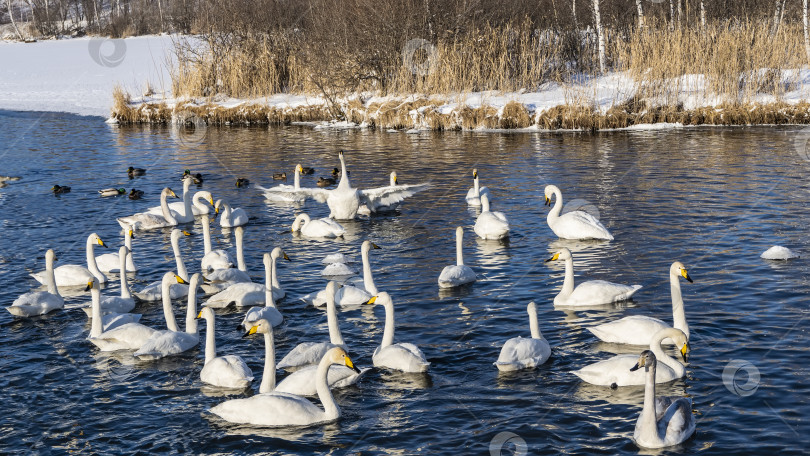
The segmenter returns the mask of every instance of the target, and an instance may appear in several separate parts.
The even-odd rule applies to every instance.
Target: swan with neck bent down
[[[670,326],[660,319],[642,315],[633,315],[611,322],[587,328],[590,332],[604,342],[639,345],[648,345],[656,333]],[[681,277],[691,283],[692,279],[689,275],[684,265],[677,260],[671,265],[669,274],[673,317],[673,327],[684,332],[688,339],[690,335],[689,328],[686,320],[680,282]],[[675,343],[670,339],[665,339],[665,343]]]
[[[46,279],[47,291],[29,292],[18,297],[12,304],[6,308],[12,315],[20,317],[29,317],[43,315],[55,310],[64,308],[64,300],[58,291],[54,274],[54,263],[56,260],[56,256],[53,250],[49,249],[46,253],[46,269],[44,273]]]
[[[613,240],[614,238],[599,220],[588,212],[577,210],[561,214],[563,207],[563,199],[560,189],[554,185],[547,185],[545,188],[545,205],[552,205],[552,195],[555,201],[547,217],[547,222],[554,234],[563,239],[582,239]]]
[[[643,286],[639,285],[628,285],[618,284],[601,280],[595,280],[584,282],[575,288],[574,283],[573,260],[570,250],[565,247],[544,262],[555,261],[559,259],[565,260],[565,276],[562,288],[553,301],[555,306],[597,306],[610,304],[630,299]]]
[[[86,243],[86,257],[87,267],[71,264],[59,266],[53,270],[56,286],[63,287],[86,287],[88,282],[93,278],[97,279],[99,283],[106,283],[108,279],[99,269],[97,265],[94,253],[94,247],[97,245],[107,248],[107,246],[95,232],[88,236]],[[40,283],[46,285],[47,279],[45,271],[31,274],[32,277]]]

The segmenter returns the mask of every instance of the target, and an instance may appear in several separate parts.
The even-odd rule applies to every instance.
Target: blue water
[[[586,385],[568,372],[612,355],[615,347],[602,344],[583,328],[636,313],[671,320],[668,268],[675,259],[685,263],[695,283],[682,283],[692,349],[687,378],[658,387],[659,394],[691,396],[697,424],[695,437],[662,453],[711,454],[801,453],[810,444],[807,330],[809,190],[810,165],[795,150],[796,127],[706,129],[588,134],[552,134],[456,132],[411,134],[360,130],[317,130],[307,126],[218,128],[182,133],[163,127],[105,125],[100,118],[55,114],[0,112],[0,174],[23,177],[0,191],[0,301],[4,305],[38,285],[28,274],[44,268],[44,251],[53,247],[61,264],[83,263],[86,235],[96,231],[114,250],[123,242],[116,218],[157,205],[161,187],[182,191],[179,176],[185,168],[206,176],[202,187],[252,216],[245,235],[247,268],[257,281],[262,281],[261,254],[281,245],[293,260],[280,265],[280,279],[289,296],[278,304],[286,319],[276,335],[277,360],[299,342],[327,338],[325,314],[297,299],[324,286],[321,259],[331,252],[359,255],[360,242],[368,238],[383,248],[371,253],[376,285],[393,296],[397,314],[397,341],[417,343],[432,364],[428,375],[406,375],[372,369],[358,385],[334,392],[343,414],[336,423],[302,429],[272,430],[230,425],[206,411],[227,398],[200,384],[201,349],[157,362],[136,362],[129,353],[103,354],[85,340],[90,327],[79,305],[89,302],[89,295],[67,298],[67,309],[38,318],[18,319],[0,312],[0,453],[175,453],[488,454],[491,442],[502,432],[512,433],[503,453],[524,448],[531,454],[586,453],[639,454],[631,438],[644,395],[641,388],[612,389]],[[402,183],[430,182],[431,189],[406,200],[398,213],[346,223],[346,239],[327,241],[293,237],[288,231],[294,215],[302,210],[317,218],[328,215],[327,206],[310,200],[301,207],[269,204],[255,188],[236,189],[237,176],[269,187],[272,173],[291,170],[298,163],[318,170],[302,182],[306,187],[337,165],[337,150],[345,148],[353,185],[364,188],[387,185],[389,171],[396,170]],[[574,251],[576,279],[600,279],[644,285],[633,301],[606,309],[562,312],[551,305],[563,279],[563,264],[542,262],[562,245]],[[584,199],[596,206],[616,240],[605,244],[558,241],[548,227],[541,193],[548,182],[561,186],[565,199]],[[531,299],[538,303],[540,328],[552,347],[552,359],[537,369],[504,376],[493,365],[504,340],[529,333],[526,306]],[[509,216],[513,231],[508,243],[477,240],[471,229],[478,212],[464,203],[473,167],[493,193],[493,207]],[[357,366],[367,367],[383,333],[384,309],[368,307],[340,312],[341,329]],[[167,229],[136,236],[133,250],[140,269],[131,286],[135,291],[174,268]],[[243,316],[239,310],[218,311],[217,338],[219,353],[242,355],[257,375],[263,368],[263,340],[243,337],[235,329]],[[464,257],[480,278],[472,287],[456,292],[440,293],[436,281],[442,267],[455,262],[453,232],[458,225],[465,226]],[[198,271],[203,247],[198,223],[180,243],[188,270]],[[760,260],[759,254],[776,243],[798,251],[803,257],[785,263]],[[108,186],[144,189],[145,199],[100,198],[95,191]],[[141,303],[142,324],[163,326],[160,304]],[[233,251],[233,241],[215,227],[215,245]],[[128,166],[148,168],[146,176],[128,180]],[[56,197],[49,191],[54,184],[72,186],[72,192]],[[186,303],[177,301],[174,307],[182,326]],[[119,293],[116,274],[103,294]],[[732,380],[749,389],[736,395]],[[744,385],[755,369],[760,381]]]

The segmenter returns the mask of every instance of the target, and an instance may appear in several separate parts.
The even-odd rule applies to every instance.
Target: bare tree
[[[706,26],[706,15],[705,2],[704,0],[700,0],[700,15],[701,25],[704,29]]]
[[[810,59],[810,36],[808,33],[808,0],[803,0],[802,9],[802,16],[804,36],[804,40],[805,50],[809,61]]]
[[[18,39],[23,40],[23,37],[15,22],[13,13],[11,0],[6,0],[6,3],[11,21],[13,27],[18,37]]]
[[[643,0],[636,0],[636,4],[638,13],[638,24],[639,28],[643,27],[644,25],[644,16],[643,12],[642,3]]]
[[[604,74],[606,70],[605,59],[605,48],[604,31],[601,22],[599,0],[593,0],[594,18],[597,35],[598,45],[598,55],[599,59],[600,73]]]
[[[674,4],[674,0],[669,0],[670,14],[670,30],[674,30],[675,12]]]

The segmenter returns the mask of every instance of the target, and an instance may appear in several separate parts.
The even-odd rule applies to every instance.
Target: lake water
[[[631,437],[644,396],[641,387],[612,389],[585,385],[569,372],[612,355],[615,347],[602,344],[584,328],[627,315],[642,314],[672,320],[667,269],[675,259],[684,262],[695,283],[682,282],[692,349],[687,378],[658,387],[659,394],[691,396],[698,428],[692,439],[663,453],[749,454],[802,452],[810,443],[807,421],[810,416],[808,329],[808,176],[810,165],[794,149],[797,127],[701,129],[589,134],[480,133],[476,132],[420,133],[314,129],[307,126],[239,128],[222,127],[180,134],[164,127],[106,125],[101,118],[54,114],[0,112],[0,173],[24,177],[0,191],[0,302],[6,305],[38,284],[27,274],[44,268],[44,251],[53,247],[61,264],[83,263],[86,235],[96,231],[114,250],[123,242],[115,219],[157,204],[161,187],[182,191],[179,176],[185,168],[205,175],[204,188],[250,213],[245,239],[247,267],[256,280],[262,280],[261,254],[281,245],[292,259],[278,269],[288,297],[278,304],[286,318],[276,335],[277,360],[299,342],[327,338],[325,313],[297,299],[324,286],[321,259],[331,252],[353,253],[358,260],[360,243],[368,238],[383,248],[370,254],[377,287],[392,294],[397,309],[397,341],[418,343],[432,364],[428,375],[404,375],[372,369],[358,385],[334,393],[344,415],[336,423],[303,429],[271,430],[229,425],[206,411],[227,398],[211,392],[198,380],[204,353],[199,349],[157,362],[135,362],[129,354],[101,354],[86,339],[90,324],[77,306],[89,301],[89,293],[67,299],[67,309],[38,318],[17,319],[0,312],[0,453],[173,453],[488,454],[493,440],[511,438],[502,454],[526,448],[529,454],[587,453],[638,454]],[[343,240],[306,240],[287,233],[295,213],[304,210],[314,217],[328,216],[327,206],[310,200],[300,207],[269,204],[256,188],[235,189],[237,176],[269,187],[273,172],[292,171],[297,162],[318,170],[301,181],[307,187],[338,164],[337,150],[345,149],[353,185],[362,188],[387,185],[389,171],[396,170],[402,183],[430,182],[432,188],[406,200],[398,213],[344,224],[349,232]],[[573,249],[577,277],[644,285],[632,302],[606,309],[562,312],[551,305],[563,279],[563,264],[542,262],[562,245]],[[546,224],[542,187],[550,182],[561,186],[565,199],[584,199],[596,206],[616,240],[605,244],[558,241]],[[552,358],[539,369],[504,376],[492,365],[505,339],[529,334],[526,306],[531,299],[538,303],[540,328],[552,347]],[[493,207],[508,214],[513,230],[508,243],[478,241],[471,230],[477,211],[464,203],[473,167],[493,193]],[[384,312],[380,306],[340,311],[341,329],[357,366],[368,367],[382,335]],[[131,287],[136,291],[174,267],[167,229],[139,234],[133,244],[139,271]],[[263,340],[236,332],[242,311],[218,311],[217,336],[219,353],[242,355],[259,378],[263,363]],[[464,257],[480,278],[472,287],[453,293],[440,292],[436,282],[441,269],[455,260],[453,232],[458,225],[465,226]],[[203,247],[199,222],[180,244],[189,270],[198,270]],[[791,247],[804,257],[787,262],[761,261],[759,254],[775,244]],[[110,186],[143,189],[145,199],[100,198],[95,191]],[[159,303],[137,305],[147,326],[164,326]],[[146,176],[128,180],[127,166],[149,168]],[[234,249],[217,225],[214,231],[218,247]],[[56,197],[49,190],[55,184],[72,186],[72,192]],[[175,309],[182,325],[185,303],[177,301]],[[118,293],[117,275],[104,294]]]

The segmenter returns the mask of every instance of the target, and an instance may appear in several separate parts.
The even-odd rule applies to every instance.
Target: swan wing
[[[580,211],[585,213],[593,217],[594,219],[599,220],[600,213],[597,207],[593,204],[585,200],[579,199],[575,199],[565,203],[561,211],[561,215],[567,214],[567,213]]]
[[[442,271],[438,280],[439,287],[446,288],[453,287],[476,281],[476,274],[470,268],[465,265],[453,265],[451,266],[446,266]]]
[[[140,291],[134,294],[141,300],[152,302],[162,300],[162,285],[161,280],[150,284]],[[170,295],[171,299],[179,299],[187,296],[188,294],[189,286],[184,284],[170,284]]]
[[[250,282],[236,283],[210,297],[205,303],[205,305],[214,308],[219,308],[226,307],[232,303],[238,306],[242,306],[264,304],[265,300],[265,286],[263,285]]]
[[[141,314],[121,313],[109,313],[102,316],[102,323],[103,331],[109,331],[111,330],[129,323],[138,323],[141,318]]]
[[[429,188],[429,184],[415,184],[413,185],[396,185],[363,190],[359,190],[360,202],[367,205],[371,211],[375,211],[378,207],[389,206],[402,202],[404,199]]]
[[[658,435],[665,434],[664,441],[666,445],[675,445],[680,443],[687,439],[694,433],[696,425],[695,419],[692,413],[692,404],[690,398],[681,397],[672,398],[670,404],[662,416],[658,421],[659,427],[663,427],[662,432]]]
[[[259,426],[305,426],[328,421],[324,411],[305,398],[285,393],[273,392],[253,396],[249,398],[234,399],[222,403],[210,409],[212,413],[229,422]]]
[[[623,301],[631,298],[635,292],[642,288],[642,285],[625,285],[599,280],[594,280],[581,283],[575,289],[565,302],[558,303],[555,298],[555,305],[600,305]]]
[[[317,396],[315,376],[317,365],[311,365],[295,371],[286,376],[276,387],[274,391],[281,392],[303,396]],[[363,374],[371,368],[363,368],[359,374],[346,366],[338,365],[333,365],[329,368],[327,380],[330,389],[346,387],[357,383]]]
[[[635,365],[638,360],[638,356],[633,354],[627,354],[623,355],[618,355],[586,366],[572,373],[576,375],[588,383],[603,386],[610,386],[614,385],[619,386],[644,385],[646,379],[644,370],[640,369],[635,371],[629,371]],[[657,366],[656,379],[656,383],[665,383],[673,380],[679,378],[676,374],[673,369],[660,361]]]
[[[283,316],[277,308],[264,306],[266,307],[251,307],[246,313],[241,324],[243,327],[247,328],[249,323],[255,322],[262,319],[268,320],[274,328],[280,325],[283,321]]]
[[[157,331],[140,323],[129,323],[111,330],[104,332],[99,336],[94,338],[90,337],[87,339],[103,351],[128,350],[136,350],[145,344]]]
[[[515,370],[534,367],[542,364],[546,362],[550,356],[551,352],[548,342],[543,339],[538,339],[518,337],[508,340],[503,346],[498,359],[494,364],[502,371]]]
[[[134,356],[142,359],[153,360],[180,353],[188,350],[197,345],[199,338],[197,335],[183,332],[165,330],[163,331],[158,331],[152,335],[146,343],[135,352]]]
[[[211,282],[231,282],[231,284],[242,283],[247,283],[251,282],[250,276],[245,272],[235,268],[229,268],[225,269],[214,269],[212,272],[205,274],[206,279]]]
[[[312,198],[321,203],[325,203],[329,195],[330,190],[318,188],[302,188],[297,189],[292,185],[283,184],[268,188],[262,187],[257,185],[256,188],[260,190],[268,200],[282,202],[290,202],[303,201],[307,198]]]
[[[205,364],[201,371],[200,376],[201,380],[206,383],[212,385],[225,388],[245,388],[251,383],[254,378],[253,373],[242,358],[236,355],[218,356]]]
[[[670,326],[660,319],[639,315],[628,316],[618,320],[587,328],[592,333],[601,340],[606,342],[649,346],[653,336],[657,332]]]
[[[100,306],[103,314],[108,314],[112,313],[125,314],[133,310],[135,306],[135,301],[131,298],[125,298],[117,296],[103,298],[100,302]]]
[[[477,217],[474,227],[474,232],[483,239],[501,239],[506,236],[507,236],[510,228],[507,220],[504,214],[500,212],[483,212]]]
[[[310,365],[317,364],[328,350],[336,346],[327,342],[305,342],[298,345],[294,348],[278,363],[277,367],[281,369],[293,370]]]
[[[372,359],[375,367],[382,367],[405,372],[426,372],[430,364],[426,359],[421,350],[415,345],[408,343],[391,344],[384,348],[378,348],[374,353]]]
[[[204,272],[207,272],[218,269],[228,269],[234,266],[233,261],[228,253],[225,250],[217,249],[205,254],[201,262],[201,267]]]
[[[614,238],[599,220],[587,212],[581,211],[575,211],[559,216],[551,227],[554,232],[558,237],[568,239],[598,239],[613,240]]]
[[[5,308],[13,315],[23,317],[28,317],[42,315],[46,314],[54,310],[60,309],[64,307],[64,301],[62,297],[45,291],[40,292],[32,292],[26,293],[18,297],[11,305]]]

